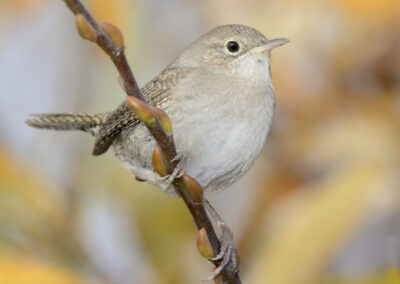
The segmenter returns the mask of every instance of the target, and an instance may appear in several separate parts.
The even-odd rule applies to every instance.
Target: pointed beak
[[[289,39],[283,38],[276,38],[278,39],[265,40],[263,45],[253,48],[253,51],[259,53],[266,52],[276,48],[290,42]]]

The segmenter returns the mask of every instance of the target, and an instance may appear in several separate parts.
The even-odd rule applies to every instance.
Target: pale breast
[[[170,103],[165,110],[170,117],[173,125],[173,132],[177,150],[184,163],[186,173],[197,179],[207,192],[220,190],[239,179],[252,165],[260,152],[269,130],[274,110],[274,99],[272,86],[268,80],[261,86],[247,85],[243,82],[227,78],[220,74],[215,74],[204,72],[198,73],[194,72],[173,89]],[[143,124],[124,130],[114,142],[114,148],[118,157],[125,162],[126,167],[136,176],[162,188],[165,183],[152,169],[151,159],[156,143]],[[170,186],[166,191],[174,196],[173,190]]]
[[[184,90],[191,90],[190,100],[187,100],[182,90],[178,90],[179,112],[172,106],[170,115],[174,126],[174,135],[178,151],[185,157],[187,173],[195,178],[209,191],[219,190],[239,179],[252,165],[260,152],[268,133],[274,110],[274,99],[272,86],[268,82],[260,88],[260,86],[246,86],[241,82],[222,79],[212,74],[212,78],[205,78],[207,83],[203,84],[199,82],[192,86],[186,86]]]

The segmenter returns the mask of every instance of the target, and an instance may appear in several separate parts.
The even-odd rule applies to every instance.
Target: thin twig
[[[76,15],[81,14],[96,32],[96,42],[110,57],[117,69],[123,82],[124,88],[128,96],[132,96],[137,98],[146,103],[147,103],[138,86],[132,71],[127,61],[123,47],[118,47],[101,28],[80,0],[63,0],[72,12]],[[190,191],[187,187],[182,177],[176,177],[172,183],[177,191],[184,201],[190,212],[196,225],[197,229],[203,228],[206,230],[208,238],[215,255],[219,253],[221,246],[211,222],[206,213],[203,203],[195,202],[192,197]],[[179,163],[179,160],[172,135],[167,134],[156,117],[156,123],[147,127],[159,145],[164,155],[169,173],[172,173]],[[241,284],[238,272],[235,271],[235,268],[228,265],[222,270],[221,274],[227,283],[236,284]],[[221,260],[217,260],[213,263],[217,266],[221,263]]]

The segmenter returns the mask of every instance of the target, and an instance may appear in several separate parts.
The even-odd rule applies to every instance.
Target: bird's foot
[[[219,253],[211,259],[212,261],[221,260],[221,262],[217,268],[213,272],[205,281],[209,281],[213,279],[220,274],[223,269],[229,265],[235,273],[239,270],[238,266],[239,262],[239,256],[236,249],[234,242],[234,238],[233,233],[213,207],[207,199],[204,199],[204,203],[206,208],[212,216],[217,223],[218,226],[222,233],[219,239],[221,244],[221,248]]]
[[[183,160],[178,156],[173,159],[173,161],[175,160],[179,160],[179,161],[172,174],[162,177],[163,180],[165,180],[165,182],[162,187],[163,190],[167,189],[175,178],[180,177],[185,173],[185,164]]]

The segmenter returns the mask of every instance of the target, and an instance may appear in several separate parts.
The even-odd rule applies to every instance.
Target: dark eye
[[[240,44],[235,41],[229,41],[228,43],[227,41],[226,48],[227,48],[229,52],[233,53],[237,53],[238,52],[240,47],[239,45]]]

